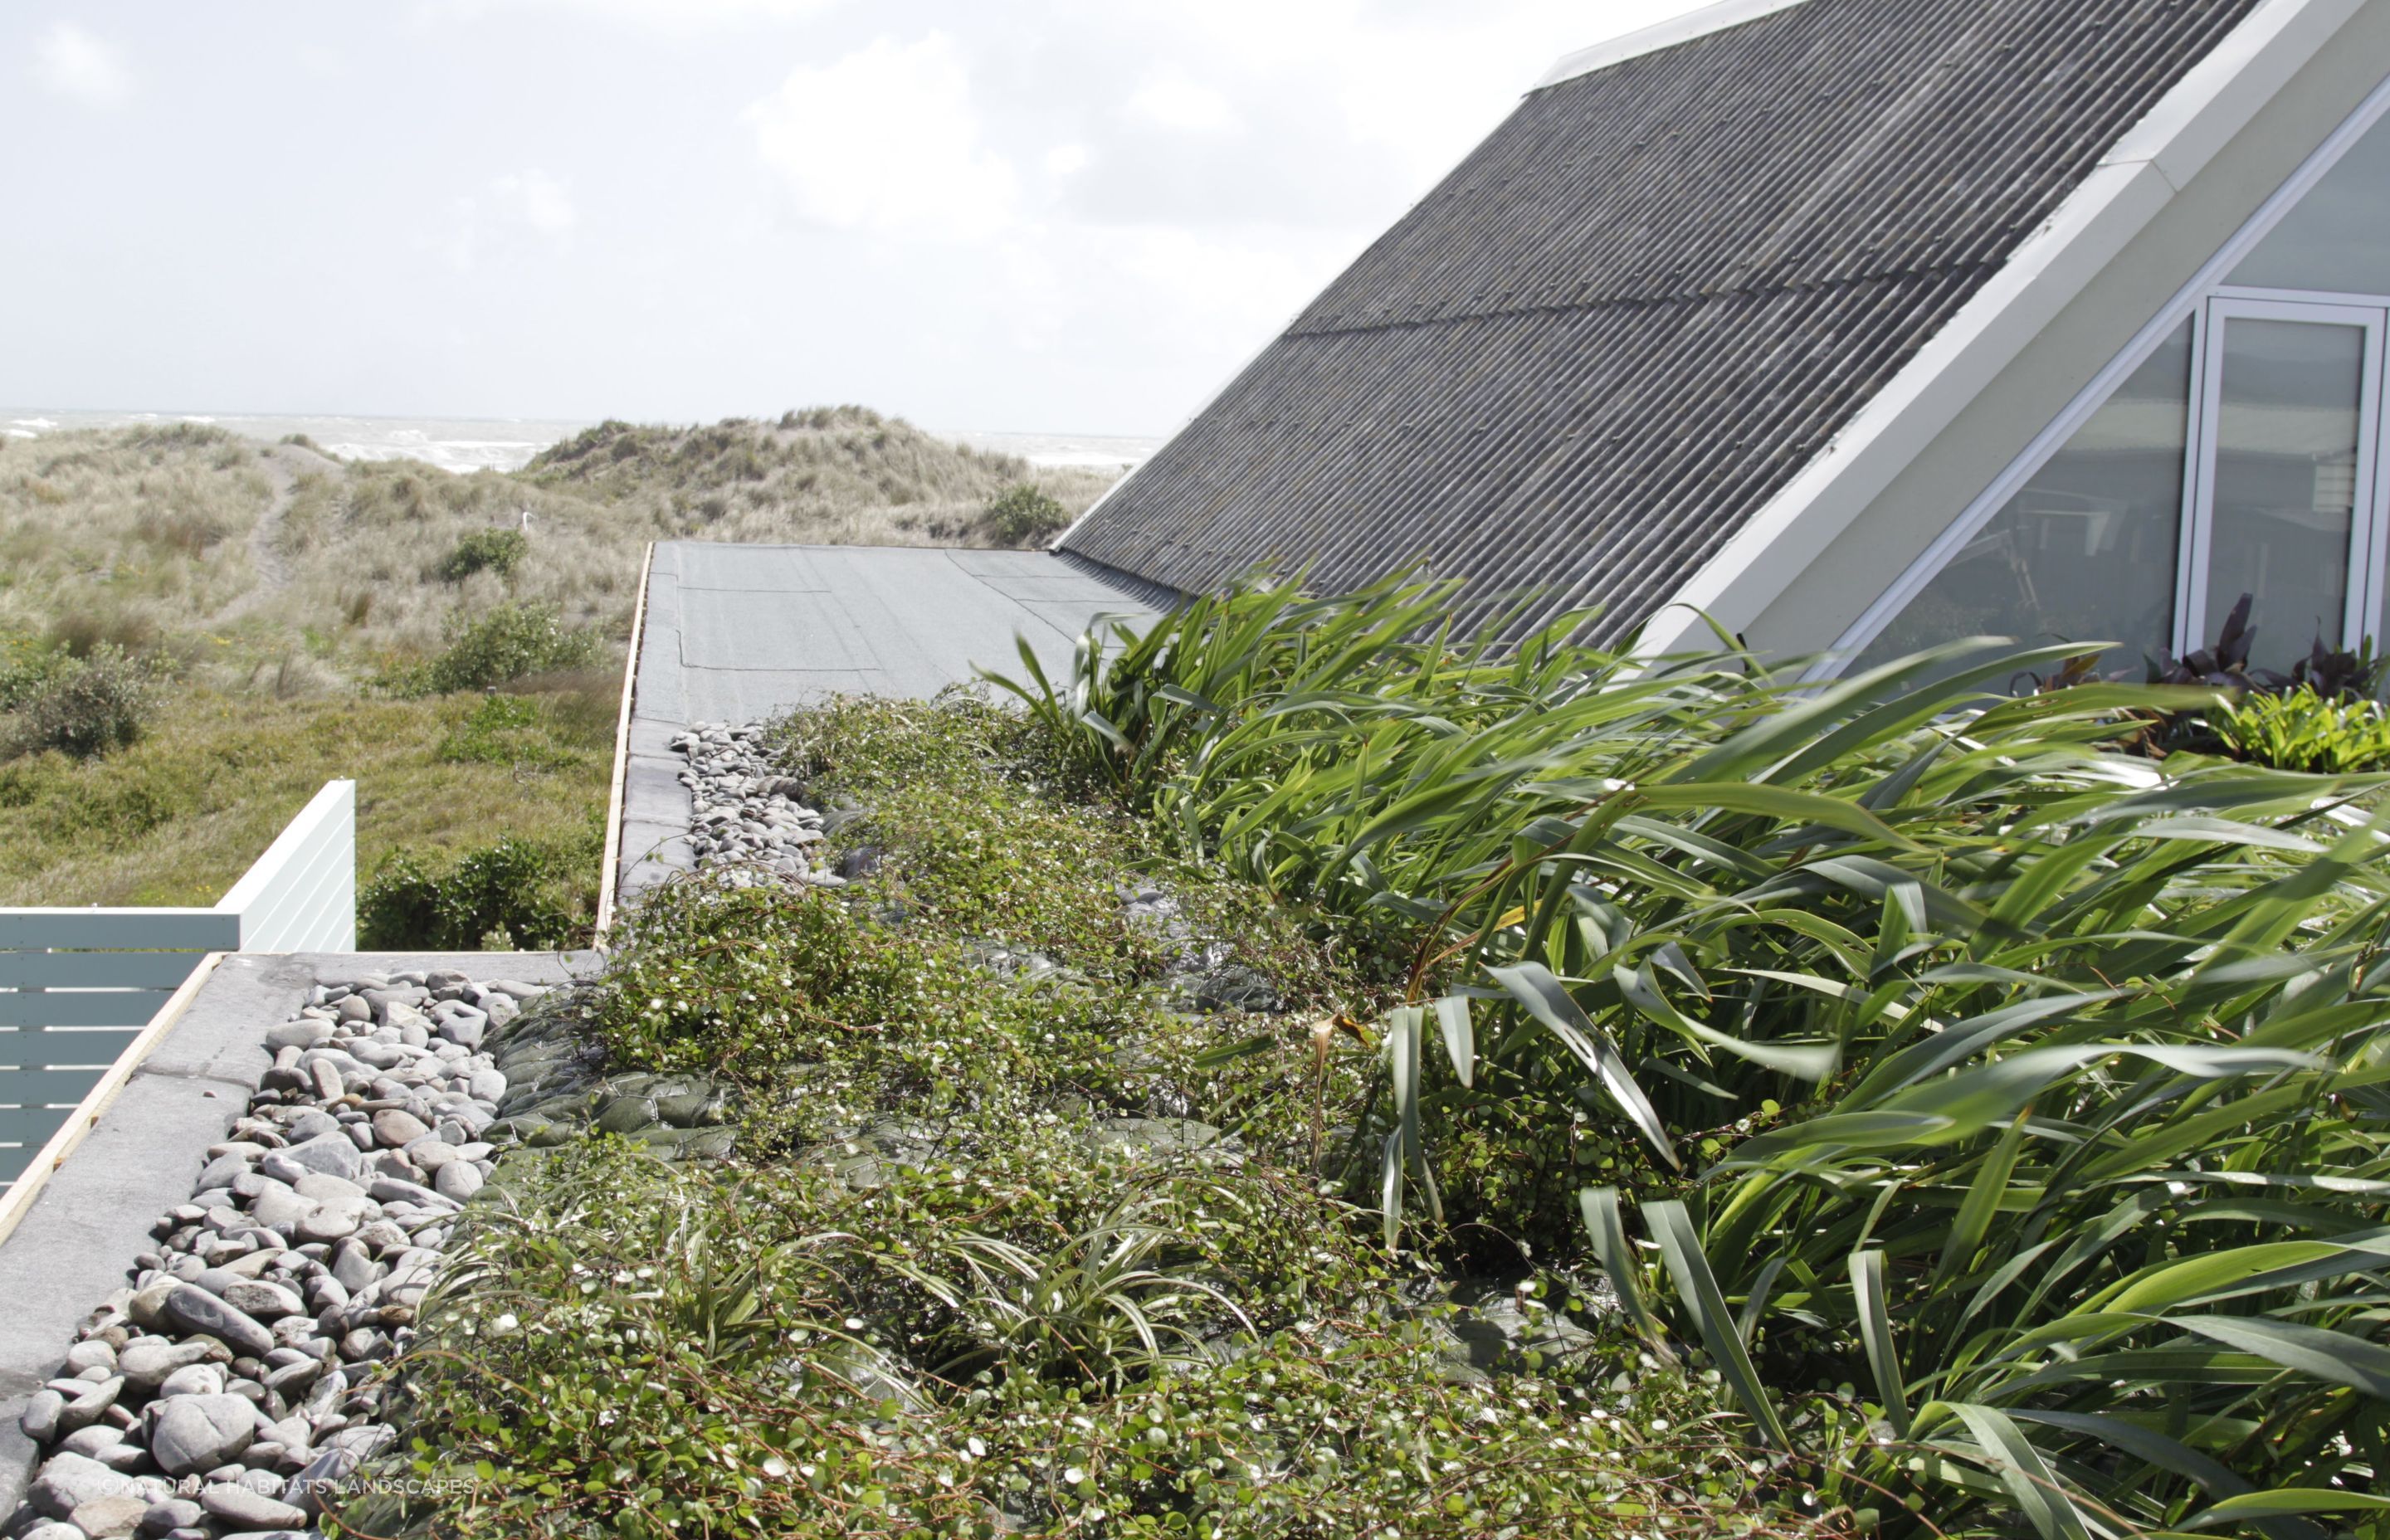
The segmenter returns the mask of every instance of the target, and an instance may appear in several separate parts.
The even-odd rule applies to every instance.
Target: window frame
[[[2223,352],[2232,320],[2357,327],[2363,337],[2345,613],[2338,646],[2356,648],[2380,610],[2385,549],[2390,549],[2380,477],[2379,457],[2385,324],[2390,324],[2390,298],[2365,304],[2248,298],[2231,291],[2213,297],[2204,307],[2194,342],[2190,426],[2172,648],[2179,656],[2204,645],[2223,617],[2205,614],[2209,585],[2217,463],[2220,445],[2214,440],[2221,411]]]

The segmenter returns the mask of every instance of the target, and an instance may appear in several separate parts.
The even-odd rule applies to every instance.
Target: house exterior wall
[[[2246,129],[2216,154],[1938,434],[1934,435],[1743,630],[1754,648],[1775,656],[1808,655],[1829,648],[2037,438],[2384,79],[2390,54],[2390,0],[2368,0],[2255,116]]]

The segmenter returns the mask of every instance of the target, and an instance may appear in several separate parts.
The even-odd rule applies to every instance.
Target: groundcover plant
[[[1840,1534],[1851,1529],[1782,1458],[1756,1446],[1714,1372],[1661,1355],[1615,1320],[1593,1269],[1509,1247],[1493,1264],[1434,1243],[1389,1251],[1348,1174],[1357,1123],[1381,1095],[1375,1020],[1400,995],[1406,960],[1386,933],[1274,903],[1256,886],[1171,859],[1151,832],[1108,803],[1021,714],[958,699],[933,705],[853,701],[784,722],[779,752],[813,803],[839,810],[837,841],[878,868],[843,890],[687,879],[648,899],[596,987],[523,1018],[532,1032],[561,1009],[621,1067],[710,1076],[732,1088],[733,1159],[670,1163],[622,1138],[573,1139],[510,1153],[461,1235],[400,1378],[412,1439],[382,1470],[384,1494],[339,1507],[354,1534]]]

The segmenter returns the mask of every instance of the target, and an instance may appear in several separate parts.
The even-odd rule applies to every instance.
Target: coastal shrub
[[[437,694],[495,687],[537,674],[582,667],[597,657],[600,644],[596,632],[566,627],[553,605],[512,603],[497,606],[456,635],[442,653],[429,663],[391,675],[390,684],[401,694]]]
[[[1407,919],[1413,957],[1403,1004],[1380,1016],[1388,1070],[1355,1142],[1380,1154],[1375,1197],[1385,1236],[1478,1226],[1597,1262],[1656,1355],[1714,1367],[1764,1445],[1894,1495],[1880,1521],[1893,1534],[2192,1532],[2306,1513],[2378,1525],[2390,1375],[2371,1237],[2390,1229],[2390,1107],[2372,1087],[2390,1033],[2390,980],[2375,947],[2390,913],[2382,776],[2310,776],[2190,755],[2171,771],[2113,751],[2151,712],[2225,712],[2220,688],[2091,685],[1984,706],[1986,687],[2062,662],[2069,649],[1960,644],[1805,690],[1737,656],[1652,668],[1565,644],[1566,622],[1503,659],[1455,637],[1449,589],[1396,581],[1343,599],[1257,585],[1082,647],[1071,677],[1015,686],[1058,751],[1193,858],[1264,881],[1291,905]],[[1489,1183],[1454,1160],[1549,1159],[1584,1129],[1606,1135],[1545,1179]],[[1802,1410],[1818,1384],[1854,1386],[1831,1426]]]
[[[99,643],[84,656],[67,655],[41,674],[37,680],[12,687],[23,690],[16,708],[15,749],[19,753],[53,750],[82,760],[133,745],[144,732],[158,704],[161,669],[154,659],[134,655],[110,643]]]
[[[572,747],[559,741],[548,729],[539,700],[522,696],[492,693],[475,704],[470,713],[442,739],[438,758],[449,763],[502,765],[520,770],[550,770],[573,763],[579,758]]]
[[[473,530],[462,536],[439,563],[436,573],[443,582],[459,583],[476,571],[490,571],[503,578],[510,577],[529,551],[529,536],[520,529],[499,528]]]
[[[597,879],[603,844],[602,825],[593,824],[581,838],[542,841],[508,837],[445,861],[402,848],[388,853],[358,893],[357,905],[359,945],[367,950],[409,951],[549,950],[586,944],[594,919]]]
[[[982,515],[981,525],[991,544],[1003,546],[1025,546],[1041,544],[1067,527],[1071,517],[1061,504],[1033,484],[1022,483],[1009,487],[988,503]]]

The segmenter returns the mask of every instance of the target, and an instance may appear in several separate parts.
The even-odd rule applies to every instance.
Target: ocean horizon
[[[326,452],[344,459],[376,461],[412,458],[453,472],[519,469],[542,451],[594,424],[589,420],[89,411],[0,407],[0,438],[34,439],[54,431],[186,422],[215,426],[266,443],[302,433]],[[1014,455],[1041,468],[1131,468],[1151,456],[1164,441],[1157,437],[932,429],[923,430],[938,437],[980,450]]]

